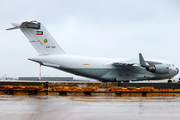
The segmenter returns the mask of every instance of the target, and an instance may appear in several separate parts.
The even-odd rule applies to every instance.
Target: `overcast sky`
[[[0,53],[1,57],[0,62],[0,76],[6,74],[11,77],[28,76],[34,77],[39,75],[39,64],[38,64],[26,59],[29,58],[38,56],[38,54],[20,30],[5,31],[5,29],[12,27],[11,22],[30,20],[37,20],[42,22],[51,34],[67,54],[111,58],[138,58],[138,54],[141,52],[145,58],[154,59],[162,59],[170,61],[180,68],[180,0],[57,0],[5,0],[0,0],[1,3],[0,12],[1,17],[0,22]],[[75,76],[75,75],[66,73],[52,68],[42,67],[42,76],[47,77],[49,76],[53,77],[68,76]]]

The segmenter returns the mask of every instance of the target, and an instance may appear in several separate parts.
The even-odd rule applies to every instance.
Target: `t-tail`
[[[40,55],[52,55],[61,54],[65,54],[65,53],[62,49],[50,34],[46,29],[42,23],[41,22],[33,21],[26,21],[24,22],[16,23],[12,23],[13,27],[14,25],[15,27],[7,29],[6,30],[20,29],[28,39],[29,41],[32,45],[37,51],[39,54]]]

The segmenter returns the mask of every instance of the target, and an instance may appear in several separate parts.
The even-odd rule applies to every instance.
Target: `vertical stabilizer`
[[[29,21],[31,22],[14,23],[11,24],[14,26],[16,27],[14,27],[6,30],[10,30],[20,28],[20,29],[28,39],[29,41],[32,45],[37,51],[40,54],[38,55],[43,55],[60,54],[65,54],[61,47],[58,44],[46,29],[42,23],[35,21]]]

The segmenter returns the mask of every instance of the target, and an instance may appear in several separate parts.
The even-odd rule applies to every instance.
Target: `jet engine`
[[[147,70],[153,73],[162,74],[167,74],[169,71],[169,67],[166,65],[160,64],[155,65],[146,67]]]

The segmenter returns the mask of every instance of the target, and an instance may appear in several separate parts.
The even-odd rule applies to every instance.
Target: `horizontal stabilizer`
[[[60,65],[50,63],[44,62],[43,63],[42,61],[43,65],[53,67],[60,67]]]
[[[12,23],[12,24],[14,27],[6,29],[7,30],[19,29],[18,28],[22,31],[29,41],[39,54],[40,55],[64,55],[65,53],[59,45],[50,34],[41,22],[38,22],[34,20],[32,21],[16,22]]]
[[[14,26],[16,27],[9,28],[5,30],[11,30],[18,29],[18,27]]]

